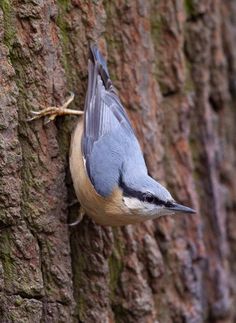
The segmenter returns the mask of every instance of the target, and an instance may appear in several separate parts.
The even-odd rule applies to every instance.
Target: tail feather
[[[90,46],[90,49],[93,62],[98,64],[99,73],[101,76],[103,81],[106,88],[109,86],[110,86],[110,78],[106,62],[104,58],[100,52],[96,44],[94,44]]]

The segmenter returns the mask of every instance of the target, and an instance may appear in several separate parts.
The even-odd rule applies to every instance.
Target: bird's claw
[[[80,208],[79,215],[76,221],[73,222],[68,224],[70,227],[76,226],[82,221],[85,214],[85,212],[83,208],[81,206]]]
[[[43,117],[47,117],[47,119],[45,123],[49,123],[49,122],[54,120],[57,116],[60,116],[68,114],[79,115],[84,114],[82,113],[84,112],[70,109],[67,108],[69,104],[73,101],[74,97],[74,93],[71,92],[69,97],[65,103],[61,106],[59,107],[48,107],[40,111],[31,111],[29,112],[33,115],[32,117],[27,119],[29,122]]]
[[[49,121],[47,122],[53,121],[56,117],[57,116],[62,114],[61,107],[49,107],[39,111],[31,111],[29,112],[33,115],[32,117],[27,119],[27,121],[31,121],[44,117],[48,117],[47,121],[48,119]]]

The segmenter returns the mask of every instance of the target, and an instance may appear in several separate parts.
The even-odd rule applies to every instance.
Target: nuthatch
[[[147,169],[141,149],[126,112],[119,99],[116,91],[110,79],[106,63],[97,46],[92,45],[88,65],[88,83],[83,120],[79,120],[71,139],[70,160],[70,169],[75,190],[78,199],[86,213],[94,219],[96,223],[103,225],[117,226],[136,223],[166,215],[178,213],[196,213],[193,209],[176,203],[167,189],[148,175]],[[52,120],[56,115],[69,114],[79,114],[83,112],[66,109],[72,98],[60,108],[48,108],[39,113],[35,118],[50,114]]]

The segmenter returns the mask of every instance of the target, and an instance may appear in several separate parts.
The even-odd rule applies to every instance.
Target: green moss
[[[17,294],[15,301],[15,305],[17,306],[21,306],[24,302],[25,301],[21,298],[23,297],[21,297],[18,295]]]
[[[12,18],[11,5],[9,0],[0,0],[0,6],[3,12],[4,16],[4,43],[9,49],[10,50],[13,44],[15,33],[14,25],[12,22]]]
[[[110,279],[109,283],[110,287],[110,291],[111,295],[110,296],[112,300],[119,283],[120,275],[123,269],[123,265],[122,261],[123,251],[124,250],[122,241],[119,238],[117,233],[118,233],[116,228],[113,229],[114,239],[114,244],[113,251],[108,261],[109,267]]]
[[[110,257],[108,262],[109,262],[110,281],[110,290],[112,294],[113,295],[117,287],[119,280],[120,274],[122,270],[122,264],[120,258],[120,257],[115,250]]]
[[[83,253],[79,252],[81,253],[77,253],[77,257],[73,259],[74,275],[74,283],[75,289],[73,290],[79,291],[82,284],[82,280],[84,275],[84,273],[86,270],[86,259]],[[84,315],[86,308],[86,302],[82,293],[78,293],[75,298],[76,299],[76,303],[75,314],[77,318],[78,316],[80,320],[83,321]]]
[[[10,235],[8,230],[3,230],[1,236],[0,240],[0,244],[2,247],[1,251],[0,249],[0,254],[2,262],[4,272],[4,276],[5,284],[8,285],[14,280],[14,275],[13,264],[11,256],[11,248]]]
[[[163,22],[161,18],[161,16],[152,15],[151,18],[151,33],[154,40],[155,40],[159,39],[163,29]]]
[[[76,307],[76,314],[75,312],[76,316],[78,316],[79,317],[81,321],[83,321],[85,314],[84,316],[86,306],[85,301],[82,295],[81,294],[79,298],[77,298]]]
[[[119,12],[113,2],[106,0],[103,3],[104,5],[107,17],[106,22],[106,26],[105,30],[106,30],[105,36],[108,48],[108,54],[109,52],[108,59],[109,71],[112,81],[116,81],[117,80],[116,63],[117,63],[114,57],[115,57],[115,53],[122,57],[122,54],[124,50],[123,47],[124,45],[121,38],[118,34],[114,32],[114,28],[115,28],[113,24],[114,19],[118,20],[122,18],[119,16]]]
[[[155,49],[156,54],[153,74],[160,87],[161,92],[164,93],[168,92],[168,89],[165,83],[164,81],[163,83],[165,72],[166,74],[165,68],[164,70],[162,59],[163,61],[163,40],[165,37],[165,31],[167,22],[165,21],[165,17],[164,17],[159,13],[157,13],[157,9],[155,6],[152,10],[151,18],[151,34]]]
[[[59,26],[61,37],[62,37],[63,45],[67,45],[69,41],[68,35],[67,31],[69,26],[68,25],[67,21],[64,19],[64,15],[66,12],[65,10],[64,12],[64,7],[60,7],[60,12],[58,16],[57,17],[56,21],[58,28]]]
[[[71,1],[69,0],[58,0],[58,3],[61,9],[63,9],[63,11],[65,11],[69,10],[71,3]]]
[[[67,77],[70,75],[70,67],[68,54],[68,50],[70,42],[69,33],[68,34],[69,26],[67,21],[65,18],[66,13],[68,12],[71,4],[69,0],[58,0],[59,9],[59,13],[56,20],[56,23],[60,30],[60,36],[63,50],[62,53],[62,63],[66,73]]]
[[[201,181],[202,176],[199,172],[199,169],[202,167],[199,167],[199,165],[201,158],[200,154],[201,148],[199,145],[199,143],[196,139],[191,136],[190,136],[189,140],[189,144],[192,155],[192,158],[194,166],[192,170],[192,175],[195,181],[195,183],[199,183],[197,182]]]
[[[193,79],[187,78],[184,85],[184,92],[186,93],[193,92],[194,90],[194,84],[192,80]]]
[[[115,300],[115,294],[119,286],[120,278],[123,269],[123,265],[122,260],[124,256],[124,247],[123,242],[119,234],[119,229],[117,228],[113,228],[114,242],[113,252],[112,253],[108,260],[109,266],[109,275],[110,279],[109,283],[110,295],[110,300],[115,319],[115,322],[119,323],[125,321],[127,317],[127,310],[123,308],[121,304],[117,304]]]
[[[184,88],[184,93],[186,93],[193,92],[195,89],[194,83],[191,76],[191,67],[192,69],[190,62],[186,60],[185,63],[185,68],[186,74]]]
[[[187,15],[190,16],[194,15],[195,11],[194,8],[193,0],[185,0],[184,2],[185,10]]]

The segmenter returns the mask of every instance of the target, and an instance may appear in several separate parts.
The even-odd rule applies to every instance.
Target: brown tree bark
[[[163,323],[236,322],[236,282],[236,186],[235,177],[236,155],[236,19],[236,2],[232,0],[152,0],[146,1],[52,0],[0,0],[0,181],[0,322],[99,322],[156,322]],[[169,188],[177,200],[198,209],[197,215],[169,217],[137,225],[114,229],[100,227],[86,217],[78,227],[69,230],[67,223],[75,219],[79,209],[79,204],[73,204],[75,197],[68,169],[68,158],[70,135],[77,119],[69,116],[44,126],[43,120],[27,123],[28,111],[62,103],[69,89],[77,93],[72,108],[83,109],[87,80],[87,55],[89,41],[97,41],[108,59],[110,73],[133,123],[143,148],[150,173]]]

